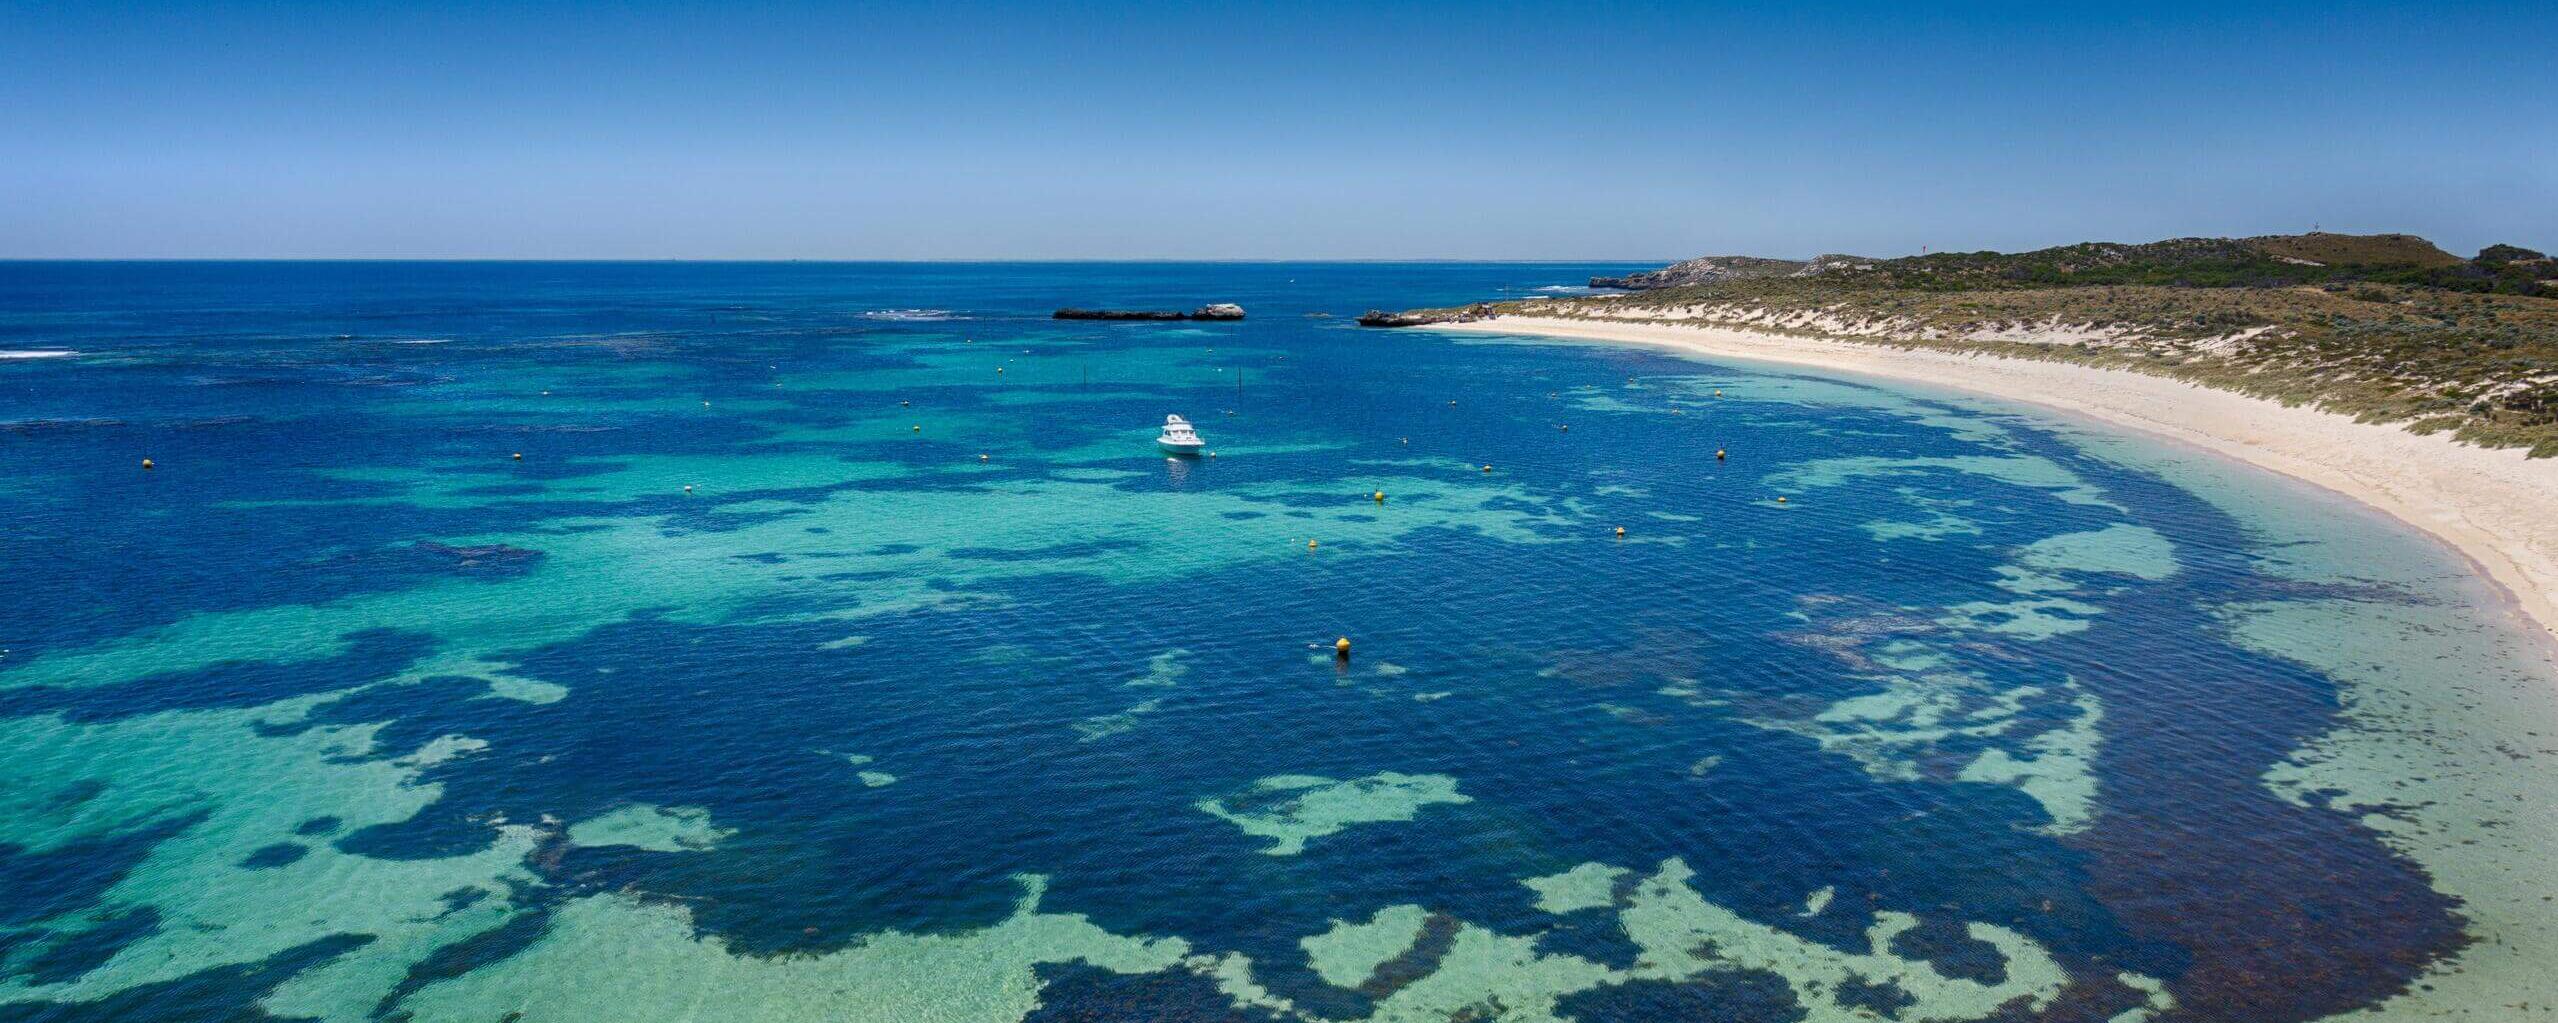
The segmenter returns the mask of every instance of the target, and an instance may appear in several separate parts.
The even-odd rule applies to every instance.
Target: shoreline
[[[1441,333],[1513,335],[1651,345],[1717,358],[1778,364],[1925,384],[2043,407],[2186,444],[2331,491],[2384,513],[2447,544],[2508,598],[2512,612],[2548,647],[2558,648],[2558,459],[2529,460],[2520,449],[2492,449],[2460,444],[2446,434],[2418,435],[2393,424],[2362,423],[2342,415],[2126,370],[1982,354],[1893,347],[1887,343],[1828,340],[1713,326],[1502,316],[1497,319],[1416,327]]]

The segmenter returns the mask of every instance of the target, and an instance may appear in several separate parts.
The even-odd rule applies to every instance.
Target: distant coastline
[[[1834,340],[1724,326],[1505,316],[1473,322],[1433,324],[1417,328],[1450,333],[1500,334],[1652,345],[1714,358],[1765,362],[1922,383],[2024,402],[2179,441],[2343,494],[2435,536],[2466,556],[2487,578],[2511,596],[2517,613],[2552,643],[2558,643],[2558,459],[2528,459],[2522,450],[2464,445],[2443,432],[2431,435],[2150,374],[2064,362],[1892,345],[1888,340]]]

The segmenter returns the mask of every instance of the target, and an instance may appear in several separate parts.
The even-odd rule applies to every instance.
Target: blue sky
[[[1906,252],[2305,230],[2416,231],[2464,253],[2495,240],[2558,248],[2558,19],[2548,3],[2377,4],[1162,4],[124,4],[0,1],[0,257],[998,258],[1668,258],[1710,253]]]

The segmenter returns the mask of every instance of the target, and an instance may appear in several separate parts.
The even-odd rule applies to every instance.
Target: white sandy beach
[[[2517,612],[2558,641],[2558,459],[2526,459],[2520,450],[2465,446],[2443,434],[2421,436],[2392,425],[2359,423],[2347,417],[2124,370],[1783,335],[1730,328],[1508,316],[1492,321],[1421,328],[1453,332],[1513,334],[1658,345],[1719,358],[1761,361],[1898,379],[2041,405],[2119,426],[2165,436],[2343,493],[2438,537],[2462,552],[2514,598]]]

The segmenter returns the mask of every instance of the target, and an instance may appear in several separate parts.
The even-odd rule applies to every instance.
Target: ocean
[[[0,263],[0,1020],[1842,1020],[2291,1020],[2555,1005],[2558,694],[2548,653],[2451,551],[2335,496],[2186,451],[1986,399],[1605,345],[1355,328],[1358,312],[1521,296],[1629,269],[1615,264]],[[1056,306],[1182,308],[1239,302],[1241,323],[1060,323]],[[1153,442],[1165,414],[1193,419],[1213,455],[1168,460]]]

